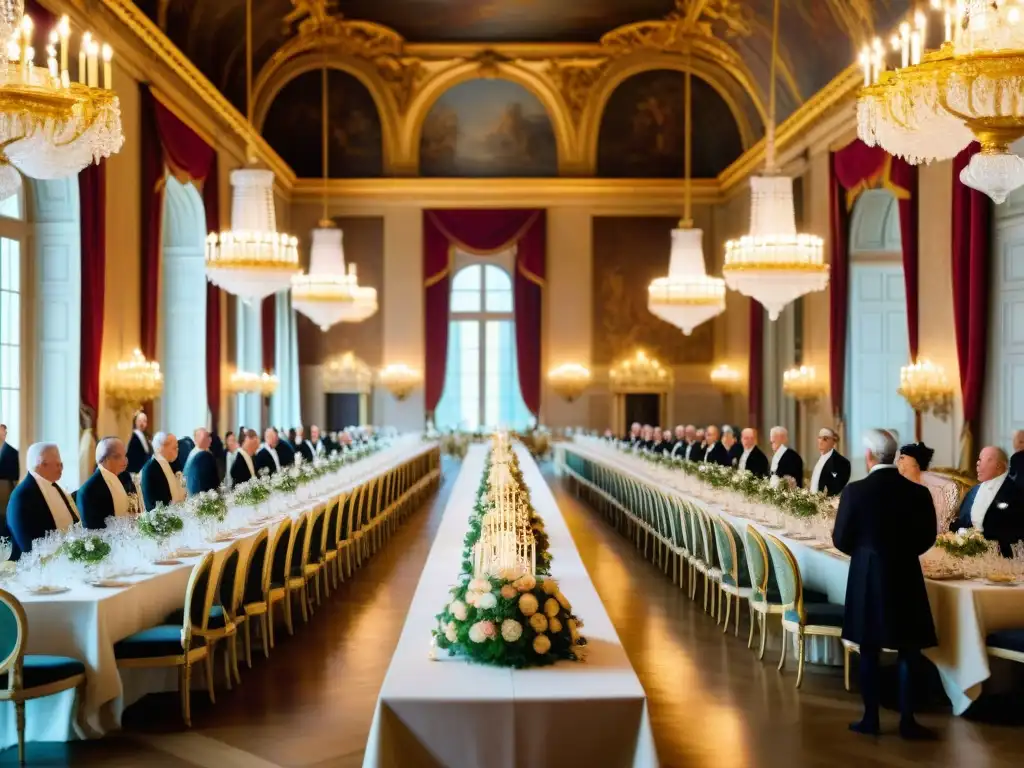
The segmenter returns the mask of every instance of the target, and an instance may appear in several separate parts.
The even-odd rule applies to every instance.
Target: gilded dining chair
[[[308,525],[308,533],[301,563],[301,573],[306,583],[312,585],[313,591],[307,596],[311,606],[314,596],[318,607],[321,603],[321,577],[325,567],[324,548],[325,526],[327,519],[327,510],[326,505],[320,504],[310,514],[310,521]]]
[[[285,621],[289,634],[293,634],[291,607],[287,585],[287,577],[290,567],[290,559],[294,525],[291,519],[285,519],[278,527],[268,548],[267,600],[267,621],[269,632],[269,642],[271,650],[275,647],[274,606],[279,602],[284,604]]]
[[[744,549],[751,581],[751,591],[749,602],[752,618],[756,616],[760,631],[760,642],[758,660],[763,659],[766,645],[768,617],[772,615],[783,615],[784,608],[774,575],[766,542],[756,528],[748,524],[745,532],[746,544]],[[754,623],[752,619],[748,640],[748,648],[752,648],[754,629]]]
[[[205,554],[193,568],[186,589],[182,624],[163,624],[134,633],[115,644],[114,653],[118,668],[161,668],[176,667],[179,671],[179,683],[183,720],[186,726],[191,727],[190,692],[192,667],[200,661],[204,662],[208,690],[213,701],[213,669],[208,647],[200,633],[208,628],[212,598],[210,584],[214,557],[212,552]]]
[[[730,523],[719,515],[709,514],[715,533],[715,538],[721,571],[721,579],[719,587],[718,611],[721,615],[721,599],[725,595],[726,609],[723,625],[723,634],[728,630],[732,604],[734,600],[736,605],[735,620],[735,633],[738,637],[741,601],[748,600],[752,592],[751,581],[743,545],[738,533]]]
[[[237,592],[238,606],[236,613],[236,621],[240,626],[247,667],[252,668],[251,647],[251,617],[259,617],[260,636],[265,657],[269,657],[269,632],[267,624],[269,580],[270,569],[267,557],[269,542],[269,529],[263,528],[256,536],[241,570]]]
[[[782,647],[778,669],[783,671],[786,659],[788,634],[792,634],[797,638],[798,670],[796,685],[798,689],[802,684],[805,660],[805,640],[808,635],[841,638],[845,606],[831,603],[816,603],[805,600],[802,578],[797,561],[788,547],[778,537],[767,535],[765,539],[778,584],[783,607],[782,622]],[[849,663],[849,654],[844,654],[844,675],[848,675]]]
[[[338,583],[338,569],[340,561],[339,557],[341,534],[340,525],[342,505],[345,495],[341,494],[330,502],[324,529],[325,594],[329,595],[331,588],[337,589]]]
[[[0,590],[0,700],[13,702],[15,706],[19,765],[25,765],[25,755],[26,701],[45,697],[76,688],[76,706],[82,703],[86,683],[85,666],[80,660],[69,657],[29,654],[24,653],[28,640],[28,620],[22,604],[10,593]]]

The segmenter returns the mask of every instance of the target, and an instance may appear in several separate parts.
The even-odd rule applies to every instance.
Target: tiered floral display
[[[557,582],[549,576],[551,560],[543,522],[533,508],[515,455],[504,436],[497,435],[487,460],[466,537],[459,582],[451,591],[451,600],[437,617],[439,624],[433,634],[437,647],[479,662],[518,668],[551,664],[559,660],[579,660],[587,641],[579,633],[583,623],[572,612],[570,601],[562,594]],[[530,542],[536,561],[510,558],[503,568],[481,568],[480,547],[490,547],[487,537],[493,529],[493,519],[502,498],[507,498],[508,486],[513,486],[519,503],[525,504]]]

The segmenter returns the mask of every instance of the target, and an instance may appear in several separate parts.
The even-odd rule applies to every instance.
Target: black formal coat
[[[743,453],[743,447],[740,442],[736,442],[728,449],[729,466],[736,468]]]
[[[14,483],[18,483],[20,475],[19,451],[6,442],[0,448],[0,480],[6,480]]]
[[[109,517],[115,516],[114,502],[110,490],[98,467],[94,472],[77,491],[76,499],[83,525],[86,529],[105,529],[105,520]]]
[[[788,448],[780,458],[777,470],[772,474],[777,475],[781,478],[788,477],[794,477],[797,487],[802,488],[804,483],[804,465],[802,457],[791,448]]]
[[[163,470],[155,457],[149,459],[143,467],[141,472],[140,482],[145,511],[152,511],[159,501],[168,507],[172,502],[172,496],[171,489]]]
[[[194,440],[190,437],[185,437],[178,440],[178,454],[174,462],[171,463],[172,470],[176,473],[183,472],[185,466],[188,458],[195,446]]]
[[[818,492],[824,492],[830,496],[838,496],[848,483],[851,475],[851,462],[845,457],[834,450],[822,468],[818,483],[818,487],[810,490]]]
[[[770,473],[770,463],[765,453],[756,445],[752,448],[748,457],[744,468],[755,476],[763,479],[768,477]],[[742,456],[742,445],[741,450],[740,456]]]
[[[677,440],[672,443],[668,454],[672,457],[681,459],[685,457],[686,448],[688,444],[685,439]]]
[[[13,543],[12,559],[19,559],[22,552],[31,552],[33,540],[44,537],[48,531],[55,530],[57,526],[42,491],[33,475],[28,474],[14,489],[9,500],[6,515],[4,535],[8,535]],[[73,520],[77,520],[77,515],[63,491],[57,486],[58,491],[63,498]]]
[[[272,475],[278,472],[278,466],[269,450],[265,447],[261,447],[253,458],[254,464],[257,474],[262,473],[264,469]],[[283,468],[287,465],[282,454],[282,443],[279,442],[276,449],[281,468]]]
[[[242,483],[249,481],[253,476],[249,469],[248,465],[241,455],[242,451],[240,448],[235,457],[234,461],[229,471],[233,485],[237,486]],[[254,467],[258,473],[258,467],[254,456],[252,459]]]
[[[151,442],[147,437],[147,445],[144,447],[141,441],[133,430],[127,445],[126,453],[128,462],[128,471],[132,473],[140,473],[147,461],[152,455],[152,446]]]
[[[729,452],[720,441],[716,441],[713,445],[705,449],[704,460],[707,463],[712,463],[721,466],[730,466]]]
[[[1009,472],[1010,476],[1014,479],[1018,486],[1024,488],[1024,450],[1015,453],[1010,457]],[[2,463],[2,458],[0,458],[0,463]],[[0,475],[0,479],[2,479],[3,475]]]
[[[296,446],[296,452],[301,455],[304,463],[312,463],[314,459],[314,453],[309,442],[304,440],[304,441]]]
[[[211,451],[195,449],[190,462],[186,464],[184,473],[188,494],[193,495],[217,489],[221,483],[217,460]]]
[[[895,468],[882,468],[872,472],[864,479],[848,484],[842,495],[833,534],[835,547],[851,556],[842,638],[872,649],[918,650],[935,646],[937,641],[919,556],[935,543],[935,509],[928,489],[901,476]]]
[[[294,466],[296,449],[292,443],[286,440],[280,440],[277,449],[279,459],[282,467]]]
[[[982,532],[986,539],[998,542],[1000,550],[1004,557],[1012,557],[1012,544],[1024,539],[1024,491],[1008,476],[1001,485],[984,516]],[[971,513],[980,485],[973,486],[963,499],[958,516],[953,521],[950,527],[952,531],[973,527]]]
[[[137,494],[137,489],[131,476],[131,472],[129,469],[125,469],[122,473],[117,476],[127,494]]]

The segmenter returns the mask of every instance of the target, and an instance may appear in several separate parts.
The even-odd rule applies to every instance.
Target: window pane
[[[0,258],[4,263],[6,273],[0,287],[14,292],[20,291],[20,241],[5,238],[0,240]]]
[[[21,325],[20,308],[20,242],[4,238],[0,240],[0,421],[8,425],[8,439],[14,447],[18,447],[20,438],[20,332]],[[0,215],[4,214],[0,203]]]
[[[21,195],[16,193],[0,202],[0,216],[15,218],[21,218]]]
[[[474,291],[479,292],[481,288],[481,267],[478,265],[471,265],[463,268],[456,273],[452,282],[452,291]]]
[[[481,312],[481,298],[479,289],[472,291],[453,291],[451,295],[451,306],[450,310],[452,313]]]
[[[485,288],[488,291],[511,291],[512,287],[510,277],[507,271],[500,267],[488,265],[484,272]]]
[[[486,311],[491,312],[498,312],[509,313],[513,311],[513,297],[511,291],[504,290],[496,291],[488,290],[486,293]]]

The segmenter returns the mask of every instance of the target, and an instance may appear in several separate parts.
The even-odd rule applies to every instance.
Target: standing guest
[[[749,471],[755,476],[763,479],[768,477],[770,473],[769,462],[766,456],[757,444],[757,430],[748,427],[741,432],[741,442],[743,450],[737,466],[739,470]]]
[[[28,473],[11,494],[5,522],[7,530],[2,532],[11,538],[13,545],[12,559],[19,559],[22,552],[30,552],[34,541],[43,537],[51,530],[66,530],[78,522],[78,515],[70,500],[57,483],[62,476],[63,466],[58,446],[54,443],[35,443],[29,447],[26,456]]]
[[[716,425],[708,425],[706,432],[706,444],[703,456],[703,461],[721,466],[730,466],[728,451],[720,441],[720,428]]]
[[[739,460],[743,453],[743,447],[736,438],[735,432],[732,426],[727,425],[722,428],[722,444],[726,449],[729,460],[728,466],[735,468],[738,467]]]
[[[1010,474],[1019,486],[1024,487],[1024,430],[1018,430],[1014,433],[1013,440],[1013,450],[1014,452],[1010,458],[1009,468]],[[2,454],[0,454],[0,464],[2,464]]]
[[[172,465],[178,454],[178,442],[172,433],[158,432],[153,439],[154,454],[144,466],[140,475],[140,481],[145,511],[153,511],[159,502],[165,506],[185,500],[185,492],[172,469]]]
[[[195,495],[218,488],[220,484],[220,477],[216,459],[211,451],[212,436],[206,428],[198,428],[194,434],[195,448],[190,454],[184,466],[184,473],[188,495]]]
[[[281,444],[278,431],[274,427],[270,427],[265,430],[264,437],[264,442],[256,455],[256,471],[259,473],[265,470],[271,474],[275,474],[281,470],[283,463],[279,454],[278,449]]]
[[[127,455],[128,465],[127,470],[131,473],[139,473],[152,455],[153,450],[146,436],[145,432],[148,426],[148,417],[144,411],[138,411],[133,418],[133,431],[127,446]]]
[[[105,437],[98,442],[95,453],[96,470],[77,491],[77,504],[80,510],[83,527],[87,529],[105,529],[107,518],[127,516],[131,511],[131,502],[119,476],[123,473],[127,465],[126,447],[123,441],[115,437]]]
[[[967,493],[961,505],[959,514],[950,527],[952,531],[972,527],[980,531],[986,539],[998,542],[1000,550],[1004,557],[1012,557],[1012,545],[1024,538],[1024,491],[1009,476],[1007,455],[1002,449],[994,446],[986,446],[980,453],[976,466],[979,483]]]
[[[234,459],[231,465],[230,476],[233,485],[238,485],[251,479],[257,477],[257,466],[254,458],[259,448],[259,438],[255,430],[248,429],[242,434],[242,442],[234,454]]]
[[[329,445],[321,438],[321,434],[318,426],[314,424],[310,428],[310,438],[307,442],[315,457],[323,457],[329,455]]]
[[[843,639],[860,645],[861,692],[865,709],[863,718],[849,727],[855,732],[872,735],[880,734],[879,656],[882,648],[897,650],[900,682],[900,735],[908,739],[929,739],[935,735],[915,721],[913,707],[913,682],[921,651],[938,644],[919,557],[935,543],[935,511],[928,490],[901,476],[893,466],[898,445],[885,430],[869,430],[864,437],[865,457],[869,473],[866,478],[850,484],[842,495],[833,533],[834,546],[851,557],[842,630]]]
[[[296,430],[296,441],[294,445],[297,456],[301,454],[303,463],[311,463],[315,457],[315,452],[310,441],[306,439],[304,428],[300,426]]]
[[[936,533],[942,533],[948,530],[951,523],[958,515],[960,503],[960,489],[954,481],[943,479],[940,475],[926,474],[935,451],[922,442],[900,446],[896,462],[897,468],[901,475],[912,481],[927,488],[930,492],[937,517]]]
[[[849,481],[851,474],[851,462],[836,450],[838,436],[831,428],[822,428],[818,433],[817,444],[820,455],[812,472],[810,490],[832,496],[838,496]]]
[[[803,461],[799,454],[788,446],[788,430],[781,426],[774,426],[770,432],[770,440],[773,451],[771,466],[771,487],[776,487],[784,480],[791,482],[797,487],[803,488]]]
[[[10,496],[18,482],[20,474],[20,464],[18,451],[7,442],[7,428],[6,424],[0,424],[0,517],[2,515]]]

